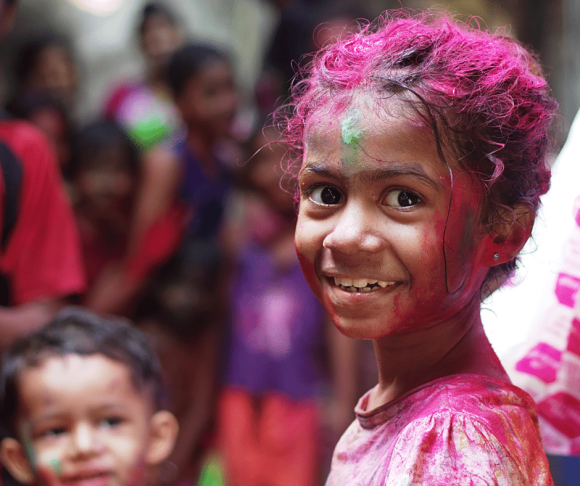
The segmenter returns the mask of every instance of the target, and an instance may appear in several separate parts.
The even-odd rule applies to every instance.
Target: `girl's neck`
[[[484,375],[509,382],[509,379],[486,336],[481,322],[479,300],[460,313],[448,320],[417,332],[385,337],[374,342],[379,374],[379,384],[372,390],[368,409],[370,410],[396,399],[406,392],[436,379],[451,375],[465,373]]]

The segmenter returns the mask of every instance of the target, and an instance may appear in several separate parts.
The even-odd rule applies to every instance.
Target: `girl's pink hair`
[[[430,12],[412,13],[404,10],[388,11],[373,23],[362,26],[360,31],[321,49],[297,76],[293,85],[291,111],[281,111],[283,129],[290,147],[289,171],[302,161],[305,131],[314,114],[323,106],[337,111],[344,110],[357,90],[376,92],[379,110],[380,100],[393,96],[408,103],[432,127],[442,159],[446,163],[441,146],[446,146],[464,167],[476,173],[486,186],[488,193],[483,209],[483,222],[491,226],[501,218],[515,221],[515,207],[523,204],[535,212],[539,204],[539,197],[549,189],[550,171],[546,158],[550,139],[548,130],[558,104],[549,95],[550,90],[535,56],[510,37],[474,28],[447,15]],[[489,271],[488,280],[514,272],[516,264],[515,259]]]

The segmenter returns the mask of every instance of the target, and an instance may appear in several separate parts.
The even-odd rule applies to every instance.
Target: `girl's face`
[[[377,115],[370,99],[359,95],[341,116],[320,109],[307,131],[304,159],[299,176],[300,204],[295,243],[304,274],[312,289],[325,306],[338,328],[346,335],[366,339],[373,339],[432,326],[479,307],[479,291],[488,269],[490,237],[479,222],[483,186],[478,179],[462,169],[450,154],[445,154],[453,172],[453,191],[449,170],[439,156],[433,135],[396,100],[388,101],[388,111]]]
[[[189,79],[181,94],[177,97],[176,102],[183,119],[190,126],[200,130],[215,138],[229,135],[236,110],[238,99],[234,81],[234,75],[231,67],[227,62],[220,60],[214,60],[203,66],[199,73]]]

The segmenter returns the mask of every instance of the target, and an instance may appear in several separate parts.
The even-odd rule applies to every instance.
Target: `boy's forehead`
[[[125,363],[97,353],[88,355],[71,354],[59,355],[49,355],[40,360],[36,366],[30,366],[20,371],[18,389],[21,406],[28,407],[34,406],[36,401],[46,405],[53,403],[64,397],[73,397],[78,396],[88,400],[96,401],[107,395],[112,399],[120,400],[151,399],[150,394],[143,388],[137,387],[134,381],[130,367]]]

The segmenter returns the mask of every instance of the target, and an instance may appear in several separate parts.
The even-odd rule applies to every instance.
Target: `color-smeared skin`
[[[346,163],[356,163],[358,155],[359,146],[363,139],[363,132],[360,123],[360,111],[357,109],[351,109],[341,121],[341,130],[342,152],[341,162]]]
[[[296,244],[306,277],[316,295],[322,300],[329,311],[337,314],[336,325],[348,336],[375,339],[410,329],[442,322],[468,306],[477,307],[479,287],[487,270],[478,260],[484,235],[477,222],[481,189],[475,179],[455,165],[453,204],[446,224],[451,188],[449,171],[438,155],[435,143],[429,133],[406,118],[389,116],[376,117],[362,100],[356,106],[357,113],[362,113],[360,130],[365,133],[365,139],[360,145],[356,166],[350,158],[342,165],[343,133],[335,126],[329,126],[323,112],[310,135],[300,179],[301,200],[296,239]],[[344,294],[327,278],[334,275],[357,278],[367,277],[379,280],[398,282],[394,286],[367,294]],[[333,208],[318,206],[311,201],[308,192],[315,185],[328,185],[342,193],[345,201]],[[384,203],[386,191],[405,189],[415,192],[423,201],[415,208],[393,208]],[[392,174],[382,180],[370,180],[383,169],[392,169]],[[448,295],[446,289],[446,269],[449,289],[464,288],[460,293]],[[417,170],[426,172],[426,177],[414,175]],[[443,256],[444,237],[447,265]],[[347,112],[347,120],[352,120],[351,112]]]
[[[342,129],[323,108],[313,116],[299,181],[300,207],[296,233],[296,249],[307,281],[330,315],[335,325],[347,336],[374,340],[383,394],[376,398],[375,406],[431,379],[459,372],[483,373],[501,379],[507,379],[483,332],[480,317],[480,290],[488,270],[489,250],[492,246],[491,236],[480,222],[480,207],[485,189],[476,176],[463,170],[450,154],[445,154],[451,169],[441,160],[432,133],[393,98],[384,113],[377,115],[371,108],[374,103],[362,94],[354,97],[351,108],[358,110],[364,139],[358,146],[356,158],[344,159]],[[335,284],[334,278],[367,279],[393,283],[384,288],[375,288],[369,292],[349,292]],[[334,198],[330,204],[322,203],[322,191],[330,191]],[[400,195],[405,206],[400,207]]]

